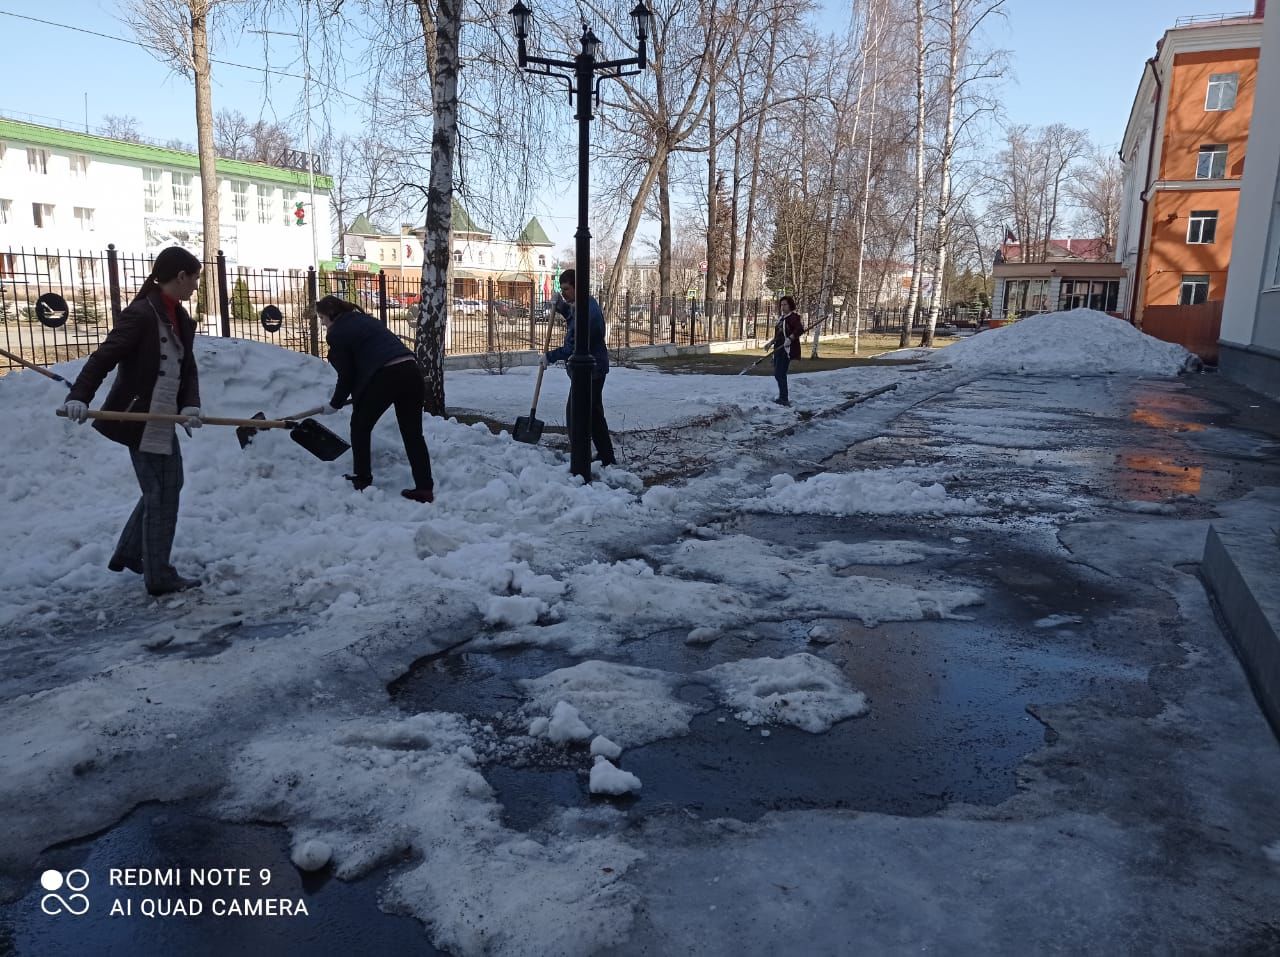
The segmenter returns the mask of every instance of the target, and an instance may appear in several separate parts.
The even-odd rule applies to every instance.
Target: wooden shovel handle
[[[71,383],[63,377],[41,366],[26,360],[4,349],[0,349],[0,354],[24,367],[51,379],[62,383],[70,387]]]
[[[535,390],[531,406],[530,419],[535,418],[545,369],[540,362],[536,379]],[[547,311],[547,333],[545,339],[541,360],[548,351],[552,337],[553,329],[552,316],[556,314],[554,308]]]
[[[190,416],[161,414],[157,413],[120,412],[96,410],[86,412],[87,418],[115,421],[150,422],[169,422],[175,424],[185,424]],[[297,423],[293,421],[282,420],[250,419],[201,416],[201,421],[207,425],[246,427],[258,429],[293,428]],[[66,417],[66,413],[61,407],[54,411],[59,417]]]

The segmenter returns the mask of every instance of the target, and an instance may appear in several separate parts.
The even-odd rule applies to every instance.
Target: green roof
[[[454,233],[470,233],[487,236],[491,235],[488,231],[483,229],[476,224],[459,201],[455,198],[452,202],[452,228]]]
[[[379,235],[378,231],[372,225],[366,214],[361,213],[346,231],[348,234],[364,236],[374,236]]]
[[[550,246],[554,245],[543,229],[535,215],[528,223],[517,238],[516,242],[520,245],[535,245]]]
[[[194,153],[57,129],[0,118],[0,139],[53,147],[90,155],[130,159],[141,163],[199,170],[199,156]],[[263,164],[220,158],[216,161],[216,171],[223,175],[306,186],[309,180],[306,172],[284,169]],[[331,190],[334,182],[330,176],[315,174],[316,189]]]

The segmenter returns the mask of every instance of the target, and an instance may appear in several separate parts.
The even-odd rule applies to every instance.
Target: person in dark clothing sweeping
[[[170,247],[158,253],[150,273],[132,303],[121,312],[106,339],[87,360],[69,393],[62,412],[71,420],[82,424],[88,417],[88,405],[107,374],[116,369],[115,379],[102,408],[106,411],[184,415],[187,429],[202,425],[197,370],[193,353],[195,325],[181,304],[197,290],[202,262],[184,248]],[[142,494],[120,536],[107,568],[116,572],[128,570],[142,575],[149,595],[158,596],[196,587],[200,581],[180,575],[170,562],[184,474],[174,423],[96,420],[93,427],[109,439],[127,446]]]
[[[352,398],[351,437],[354,474],[346,476],[357,491],[372,485],[371,436],[374,426],[388,408],[393,406],[416,487],[402,490],[402,497],[425,504],[434,501],[434,488],[428,449],[422,423],[425,389],[415,357],[397,336],[355,305],[336,296],[327,296],[316,302],[316,310],[327,331],[328,359],[339,375],[334,392],[324,414],[334,413]]]
[[[603,408],[603,391],[609,368],[609,355],[606,337],[606,327],[602,311],[596,299],[588,296],[589,320],[588,351],[596,363],[591,376],[592,392],[592,416],[590,432],[601,466],[611,466],[617,463]],[[562,271],[560,281],[562,299],[556,305],[556,311],[567,319],[567,330],[564,345],[545,354],[543,361],[544,366],[569,359],[575,351],[576,319],[576,274],[573,268]],[[572,409],[572,396],[565,415],[568,421],[568,409]]]
[[[774,335],[770,342],[774,371],[774,376],[778,386],[779,394],[775,402],[784,406],[790,406],[787,377],[790,362],[801,357],[800,337],[805,331],[801,317],[795,310],[795,301],[789,296],[783,296],[779,301],[780,317],[776,325]]]

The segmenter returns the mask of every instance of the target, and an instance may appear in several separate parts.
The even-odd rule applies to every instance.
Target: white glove
[[[320,415],[330,415],[339,411],[339,408],[334,406],[326,401],[320,411]]]
[[[179,415],[186,417],[185,425],[189,428],[200,428],[203,424],[202,413],[199,407],[188,406],[180,409]]]
[[[76,400],[67,400],[61,408],[67,418],[78,424],[82,424],[87,421],[89,408],[86,403]]]
[[[786,337],[783,342],[783,348],[789,349],[792,343],[792,337]]]

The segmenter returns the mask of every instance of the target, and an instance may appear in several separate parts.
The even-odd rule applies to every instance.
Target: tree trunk
[[[203,230],[203,258],[208,268],[216,261],[220,246],[220,207],[213,128],[213,113],[211,91],[211,71],[208,52],[208,15],[209,5],[201,0],[190,4],[191,18],[192,55],[195,96]],[[212,297],[204,296],[206,307],[212,304]]]
[[[738,122],[734,136],[734,159],[731,183],[729,222],[729,248],[727,258],[727,264],[725,307],[727,314],[734,299],[733,291],[737,278],[739,199],[741,183],[741,134],[743,103],[742,91],[739,90],[739,113]],[[738,312],[738,338],[745,338],[745,314],[740,308]]]
[[[870,117],[868,125],[866,162],[862,195],[862,205],[859,227],[859,244],[854,303],[854,355],[858,355],[861,321],[862,297],[865,256],[865,244],[868,215],[873,152],[875,137],[876,109],[879,83],[880,54],[879,37],[880,23],[874,18],[877,11],[874,2],[868,14],[867,31],[871,34],[874,51]]]
[[[956,84],[959,56],[960,0],[950,0],[948,71],[945,78],[946,104],[946,115],[942,148],[938,216],[933,284],[928,321],[922,337],[922,346],[932,346],[942,299],[942,288],[950,236],[952,154],[954,149],[954,125],[957,89]]]
[[[704,277],[704,299],[706,320],[710,323],[717,284],[716,267],[717,245],[718,195],[717,184],[717,142],[716,85],[712,83],[709,90],[707,168],[707,194],[708,226],[705,247],[705,259],[707,267]]]
[[[424,408],[429,414],[445,415],[444,359],[448,310],[450,301],[448,283],[451,254],[450,245],[454,155],[457,141],[457,87],[462,0],[434,0],[435,18],[428,15],[428,0],[416,0],[426,38],[434,37],[435,72],[432,77],[433,131],[430,175],[427,196],[421,302],[415,340],[415,352],[426,389]],[[431,42],[427,39],[427,52],[432,53]]]
[[[754,220],[761,163],[761,153],[766,118],[768,113],[767,102],[775,71],[776,50],[780,28],[776,22],[772,24],[764,77],[763,91],[753,139],[750,183],[748,191],[746,217],[742,250],[742,286],[738,310],[745,313],[745,305],[751,273],[750,266],[753,236]]]
[[[671,266],[672,248],[672,226],[670,196],[670,177],[668,165],[664,162],[658,171],[658,199],[660,224],[659,241],[659,311],[666,303],[668,322],[670,317],[674,312]]]
[[[916,0],[916,100],[917,104],[915,192],[913,242],[913,264],[911,285],[900,337],[900,347],[909,346],[912,322],[921,294],[923,263],[923,232],[925,185],[924,162],[925,136],[925,54],[924,31],[924,0]]]

